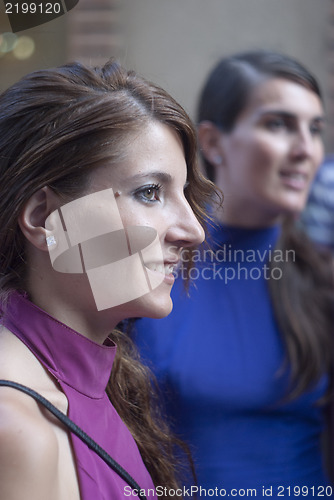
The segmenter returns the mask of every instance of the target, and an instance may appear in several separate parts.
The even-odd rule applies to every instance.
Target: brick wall
[[[98,65],[103,63],[111,57],[117,57],[122,45],[119,16],[120,7],[119,0],[80,0],[79,4],[68,14],[67,21],[67,57],[68,61],[75,60],[92,65]]]

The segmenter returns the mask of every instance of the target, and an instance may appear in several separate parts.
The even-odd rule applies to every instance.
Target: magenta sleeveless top
[[[153,482],[144,464],[134,439],[112,405],[105,391],[116,352],[116,347],[110,340],[106,346],[95,343],[49,315],[31,302],[26,297],[16,292],[11,295],[0,322],[6,327],[26,345],[41,363],[55,378],[59,383],[68,400],[68,416],[114,458],[136,481],[142,489],[155,499]],[[71,435],[75,454],[82,500],[116,500],[133,497],[131,488],[97,455],[75,435]]]

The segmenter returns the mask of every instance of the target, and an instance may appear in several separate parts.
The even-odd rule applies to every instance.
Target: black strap
[[[68,417],[42,396],[33,390],[23,385],[10,381],[4,380],[0,380],[0,386],[7,386],[21,391],[29,395],[44,406],[66,426],[70,429],[70,431],[78,437],[103,460],[113,470],[133,489],[142,500],[147,500],[140,487],[128,472],[116,461],[88,435]]]

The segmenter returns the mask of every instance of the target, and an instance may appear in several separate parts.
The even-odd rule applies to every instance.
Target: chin
[[[172,300],[170,296],[165,298],[161,298],[155,300],[153,297],[146,299],[145,303],[140,308],[141,310],[139,316],[142,317],[147,317],[155,319],[161,319],[165,317],[171,313],[173,306]],[[154,294],[152,293],[147,295]]]
[[[167,316],[171,313],[173,308],[173,305],[172,302],[168,308],[166,308],[154,311],[153,310],[151,314],[148,314],[145,316],[151,318],[156,319],[161,319]]]
[[[276,210],[277,214],[285,215],[298,216],[304,209],[306,204],[307,198],[306,196],[298,196],[300,197],[295,197],[283,200],[279,200],[281,201],[276,205]]]
[[[305,203],[301,203],[297,204],[292,204],[288,205],[285,209],[285,213],[288,215],[295,216],[299,216],[302,211],[303,211],[305,207]]]
[[[158,288],[139,298],[124,304],[118,307],[118,314],[125,318],[134,318],[147,317],[155,319],[160,319],[166,317],[172,311],[173,305],[169,292],[160,290]]]

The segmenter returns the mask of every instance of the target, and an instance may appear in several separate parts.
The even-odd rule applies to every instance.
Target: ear
[[[46,239],[51,233],[45,227],[45,222],[48,216],[61,205],[59,198],[49,187],[45,186],[33,194],[26,203],[22,211],[19,216],[18,222],[22,232],[29,242],[37,248],[44,251],[48,251]]]
[[[200,148],[202,152],[203,156],[212,166],[217,167],[221,166],[224,162],[224,154],[221,142],[221,138],[222,134],[216,125],[209,121],[202,121],[198,126],[198,137]]]

